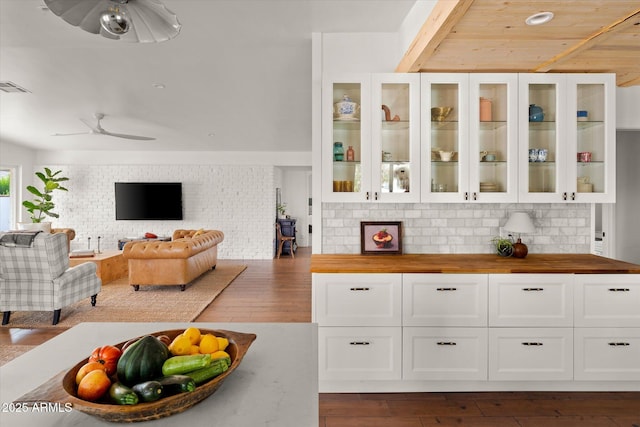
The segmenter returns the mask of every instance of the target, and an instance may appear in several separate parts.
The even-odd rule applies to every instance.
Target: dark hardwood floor
[[[606,392],[512,392],[458,393],[320,394],[319,427],[425,427],[430,426],[517,427],[640,427],[640,391],[614,393]],[[300,248],[294,260],[287,256],[272,260],[241,261],[249,266],[196,320],[196,322],[309,322],[311,318],[311,276],[309,272],[310,252],[309,248]],[[2,327],[0,331],[0,345],[20,344],[37,345],[51,338],[61,331],[52,329],[26,330]]]

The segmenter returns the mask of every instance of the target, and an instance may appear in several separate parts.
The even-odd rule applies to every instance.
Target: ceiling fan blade
[[[99,133],[104,135],[122,138],[126,139],[137,140],[154,140],[157,138],[152,137],[140,136],[124,134],[117,133],[113,133],[108,131],[103,130]]]
[[[79,132],[77,133],[55,133],[51,135],[54,136],[66,136],[83,135],[88,135],[93,133],[91,132]]]

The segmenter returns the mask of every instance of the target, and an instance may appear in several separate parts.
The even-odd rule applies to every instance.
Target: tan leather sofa
[[[129,276],[129,283],[137,291],[140,285],[179,285],[181,290],[185,289],[186,285],[210,269],[215,269],[217,261],[217,245],[225,239],[222,231],[214,230],[187,230],[179,229],[174,231],[171,241],[135,241],[126,243],[123,249],[123,257],[128,260]]]

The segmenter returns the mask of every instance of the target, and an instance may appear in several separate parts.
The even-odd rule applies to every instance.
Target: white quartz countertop
[[[148,421],[132,424],[144,426],[193,426],[256,427],[260,426],[289,427],[318,426],[318,351],[317,325],[309,323],[84,323],[70,329],[6,364],[0,368],[0,426],[27,427],[117,425],[75,410],[69,412],[52,410],[17,412],[12,402],[64,370],[69,369],[92,352],[94,348],[107,344],[115,344],[137,336],[164,330],[179,329],[194,326],[205,329],[219,329],[256,334],[257,336],[240,365],[224,382],[217,391],[203,401],[181,413],[157,420]]]

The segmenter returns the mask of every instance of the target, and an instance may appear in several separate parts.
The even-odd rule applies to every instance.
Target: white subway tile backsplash
[[[492,238],[500,234],[500,229],[506,222],[512,211],[527,211],[537,227],[534,234],[521,236],[531,253],[588,253],[590,249],[590,236],[591,210],[588,204],[444,204],[403,204],[323,203],[322,210],[322,253],[360,253],[360,221],[403,221],[403,253],[492,253],[494,249],[491,243]]]

